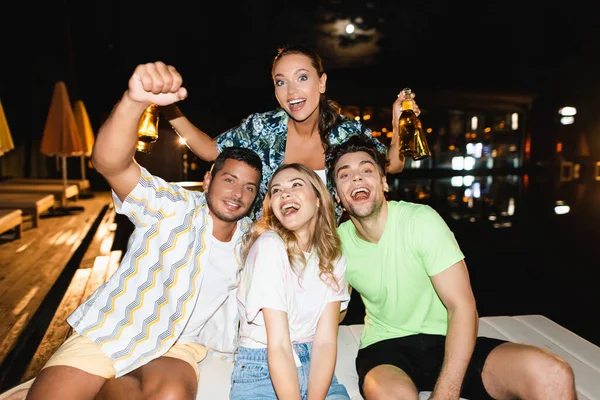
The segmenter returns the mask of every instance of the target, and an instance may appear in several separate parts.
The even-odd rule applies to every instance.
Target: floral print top
[[[259,219],[262,213],[263,202],[269,180],[276,169],[283,163],[286,146],[289,115],[282,108],[262,113],[254,113],[242,120],[241,124],[223,133],[217,137],[217,149],[220,153],[224,148],[234,146],[248,148],[256,152],[262,160],[263,172],[260,190],[250,217],[254,220]],[[332,146],[342,143],[350,136],[362,134],[372,137],[371,130],[359,122],[342,115],[340,121],[332,129],[329,135],[329,141]],[[335,202],[337,220],[339,221],[343,211],[341,206]],[[387,149],[383,143],[374,139],[382,153],[387,154]],[[333,196],[333,183],[328,180],[327,187]]]

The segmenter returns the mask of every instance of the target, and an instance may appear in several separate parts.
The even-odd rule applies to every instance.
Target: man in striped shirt
[[[28,399],[78,400],[93,399],[195,399],[198,385],[198,364],[210,349],[224,354],[233,352],[236,337],[237,315],[235,296],[239,268],[238,243],[251,222],[247,216],[257,196],[262,172],[261,159],[249,149],[226,148],[217,158],[204,180],[204,192],[190,191],[152,175],[135,161],[138,122],[145,109],[152,104],[166,105],[183,99],[188,95],[176,70],[148,63],[135,69],[127,90],[99,131],[92,156],[93,165],[110,183],[117,212],[127,215],[136,228],[117,272],[67,319],[75,331],[45,365],[30,389]]]

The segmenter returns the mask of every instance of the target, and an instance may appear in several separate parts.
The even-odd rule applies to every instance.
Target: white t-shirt
[[[346,309],[350,298],[345,278],[346,264],[343,255],[335,264],[334,273],[339,283],[339,289],[333,288],[320,279],[316,252],[305,254],[308,261],[300,279],[291,268],[284,243],[277,233],[269,231],[262,234],[253,245],[249,252],[241,277],[237,295],[240,320],[239,345],[243,347],[256,348],[265,348],[267,343],[266,329],[262,312],[263,308],[285,311],[288,315],[291,343],[312,342],[315,334],[318,321],[329,302],[342,301],[341,310]]]
[[[208,261],[204,268],[204,277],[193,312],[178,341],[180,343],[198,342],[210,348],[214,348],[220,351],[225,351],[219,343],[219,338],[202,337],[202,331],[209,320],[220,317],[219,313],[225,312],[224,304],[229,296],[235,293],[237,285],[237,272],[238,264],[235,258],[234,249],[234,242],[222,242],[211,236],[212,243]]]

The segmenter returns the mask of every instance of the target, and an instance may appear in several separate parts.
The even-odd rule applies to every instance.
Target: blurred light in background
[[[576,115],[577,111],[575,107],[567,106],[566,106],[559,109],[559,114],[562,116],[572,116]]]
[[[564,201],[556,201],[556,204],[554,208],[555,214],[559,215],[563,215],[569,213],[570,211],[570,207],[567,205],[566,205]]]

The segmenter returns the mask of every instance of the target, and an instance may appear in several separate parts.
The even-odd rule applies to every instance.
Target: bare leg
[[[363,391],[367,400],[391,399],[418,400],[418,393],[416,387],[408,375],[400,369],[394,366],[385,364],[387,365],[380,365],[370,370],[365,377],[363,385]]]
[[[186,362],[175,358],[163,356],[158,358],[122,377],[109,380],[102,388],[95,400],[118,400],[123,399],[132,400],[136,399],[177,400],[195,400],[198,386],[198,378],[192,366]]]
[[[538,347],[512,343],[506,343],[499,346],[490,353],[484,365],[482,377],[485,388],[494,399],[508,399],[519,398],[531,400],[541,399],[546,400],[576,400],[576,394],[573,370],[568,363],[561,358],[546,350]]]
[[[26,398],[28,400],[46,400],[50,399],[71,400],[93,400],[102,386],[107,380],[102,377],[88,373],[76,368],[67,366],[52,366],[42,370],[33,383]]]

